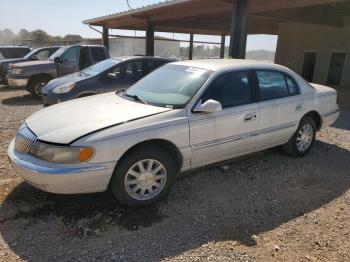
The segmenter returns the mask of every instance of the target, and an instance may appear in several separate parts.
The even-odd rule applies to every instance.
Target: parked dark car
[[[6,59],[19,58],[23,57],[30,52],[31,52],[31,49],[29,47],[23,46],[0,46],[0,61]]]
[[[95,45],[76,45],[72,46],[63,47],[58,50],[46,61],[34,61],[19,63],[12,65],[7,74],[7,79],[10,86],[25,87],[35,98],[40,98],[42,87],[52,79],[76,72],[88,67],[93,64],[97,63],[110,57],[108,50],[105,46]]]
[[[42,89],[42,98],[45,106],[52,105],[61,102],[81,97],[102,93],[126,89],[146,75],[155,69],[167,63],[176,61],[174,59],[170,59],[142,56],[134,56],[130,57],[119,57],[108,59],[85,69],[80,72],[76,73],[52,80]]]
[[[2,60],[0,62],[0,82],[6,83],[7,82],[6,77],[6,75],[9,69],[9,66],[12,64],[29,61],[46,60],[61,47],[57,46],[52,46],[50,47],[45,47],[36,49],[30,52],[23,57],[21,58],[14,58]]]

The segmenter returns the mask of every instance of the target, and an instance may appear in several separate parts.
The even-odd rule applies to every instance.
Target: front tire
[[[289,155],[292,156],[302,157],[308,154],[312,147],[313,146],[316,134],[316,125],[315,121],[312,117],[306,116],[301,120],[297,130],[296,131],[290,140],[283,147],[284,152]]]
[[[43,87],[51,80],[49,77],[42,76],[38,76],[29,80],[29,82],[26,89],[29,91],[34,98],[39,99],[41,98],[41,92]]]
[[[176,162],[172,159],[167,151],[157,147],[152,147],[138,150],[129,154],[119,163],[114,171],[110,184],[110,188],[120,203],[130,207],[135,207],[146,206],[157,202],[166,197],[169,193],[176,176],[177,170]]]

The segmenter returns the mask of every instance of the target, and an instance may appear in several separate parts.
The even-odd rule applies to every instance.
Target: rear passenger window
[[[91,51],[93,60],[96,62],[102,61],[106,59],[107,58],[105,53],[103,49],[98,47],[91,47]]]
[[[215,79],[205,92],[202,98],[202,103],[208,100],[212,99],[217,101],[221,103],[222,108],[228,108],[242,105],[250,103],[252,100],[252,93],[251,86],[249,80],[249,76],[248,72],[244,71],[240,71],[238,72],[234,72],[226,73],[222,75]]]
[[[289,76],[285,75],[287,76],[285,76],[289,91],[290,95],[298,95],[299,93],[299,91],[296,81]]]
[[[264,101],[281,98],[289,96],[289,93],[286,81],[284,76],[285,75],[281,73],[276,71],[256,71],[259,86],[260,100]]]
[[[128,78],[139,78],[143,76],[143,65],[142,61],[132,61],[134,62],[129,62],[126,67],[125,77],[126,76]]]

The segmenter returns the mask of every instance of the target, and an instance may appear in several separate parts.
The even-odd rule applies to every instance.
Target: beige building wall
[[[302,73],[303,62],[304,56],[304,52],[309,51],[313,51],[317,52],[316,66],[315,67],[313,82],[321,84],[327,84],[328,71],[332,52],[342,52],[346,53],[344,68],[340,86],[350,89],[350,19],[344,21],[343,27],[333,27],[299,23],[284,23],[280,25],[278,41],[275,62],[286,66],[300,74]]]

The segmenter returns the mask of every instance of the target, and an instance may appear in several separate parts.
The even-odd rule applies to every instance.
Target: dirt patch
[[[187,174],[176,183],[168,199],[154,206],[133,210],[120,206],[109,193],[67,196],[46,193],[35,189],[25,183],[16,175],[7,161],[6,150],[17,129],[24,118],[42,107],[38,102],[28,97],[26,91],[0,88],[0,128],[1,132],[0,149],[0,261],[140,261],[179,260],[194,261],[212,260],[217,261],[350,261],[350,175],[349,171],[350,147],[350,112],[346,108],[335,125],[319,133],[313,151],[306,158],[290,158],[281,153],[279,149],[274,149],[244,160],[228,162],[224,165],[202,169]]]

